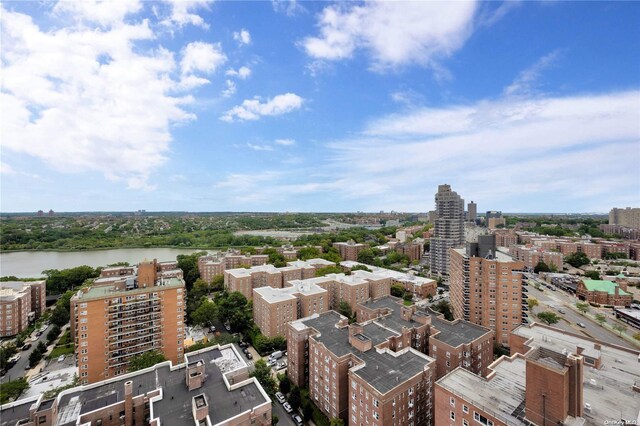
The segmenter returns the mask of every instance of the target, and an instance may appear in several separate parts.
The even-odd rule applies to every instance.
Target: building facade
[[[617,306],[629,306],[633,300],[633,295],[626,291],[627,285],[622,281],[616,283],[606,280],[594,280],[584,279],[577,283],[576,296],[581,300],[593,303]]]
[[[354,242],[355,241],[349,241],[347,242],[339,242],[333,243],[333,247],[339,251],[340,256],[343,260],[358,261],[358,254],[363,250],[369,247],[368,245]]]
[[[171,268],[164,270],[155,260],[142,262],[138,266],[136,275],[97,278],[91,286],[80,289],[71,299],[71,331],[74,338],[80,384],[93,383],[125,374],[130,358],[151,350],[157,351],[176,364],[182,362],[184,353],[183,341],[185,336],[184,313],[186,306],[186,296],[184,280],[175,276]]]
[[[41,316],[46,309],[46,280],[28,282],[14,281],[0,283],[0,337],[11,336],[18,334],[27,328],[29,324]]]
[[[609,225],[619,225],[630,228],[635,229],[640,229],[640,208],[632,208],[629,207],[625,208],[614,208],[610,211],[609,216]]]
[[[435,195],[436,213],[434,236],[430,240],[430,269],[433,274],[449,275],[449,253],[450,249],[464,245],[464,200],[454,191],[452,191],[450,185],[438,185],[438,191]]]

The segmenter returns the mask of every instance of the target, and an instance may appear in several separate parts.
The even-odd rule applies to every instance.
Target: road
[[[277,415],[279,419],[278,425],[283,426],[283,425],[290,426],[296,426],[292,419],[290,414],[286,413],[282,405],[275,400],[272,406],[272,413]]]
[[[535,308],[535,312],[539,313],[545,310],[549,310],[554,312],[563,318],[559,323],[552,325],[563,330],[585,335],[606,343],[620,345],[628,348],[637,349],[633,345],[612,332],[601,326],[596,322],[587,317],[582,315],[575,310],[575,304],[578,300],[574,297],[565,293],[561,290],[553,291],[546,289],[543,291],[537,290],[532,284],[527,287],[529,292],[529,297],[535,297],[541,305]],[[560,308],[564,309],[565,314],[561,314],[557,311]],[[585,328],[578,327],[576,323],[583,323]]]
[[[46,330],[39,336],[37,341],[31,342],[28,338],[28,342],[32,344],[31,348],[25,351],[18,350],[21,356],[20,360],[11,368],[7,372],[5,375],[0,378],[0,383],[3,383],[20,378],[25,376],[26,371],[25,369],[29,361],[29,357],[40,341],[46,344],[46,336],[51,326],[48,326]]]

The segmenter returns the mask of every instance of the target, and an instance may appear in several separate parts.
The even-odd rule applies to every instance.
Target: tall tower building
[[[508,345],[510,331],[523,323],[526,317],[527,305],[526,290],[523,290],[522,274],[523,262],[514,260],[509,256],[495,249],[495,235],[479,236],[477,243],[469,243],[465,249],[459,248],[451,250],[450,281],[450,296],[454,318],[460,318],[494,330],[496,341],[501,344]]]
[[[473,201],[471,201],[468,205],[468,221],[473,222],[475,222],[477,217],[477,204]]]
[[[186,304],[185,283],[179,270],[161,270],[162,266],[155,261],[141,262],[136,273],[130,268],[122,269],[130,275],[107,276],[104,270],[102,276],[94,281],[93,285],[81,289],[71,298],[71,331],[75,338],[75,346],[80,384],[89,384],[125,374],[131,357],[153,350],[160,352],[175,364],[182,362],[184,353],[183,343],[184,337],[184,308]]]
[[[432,273],[447,275],[449,272],[449,249],[463,245],[464,241],[464,201],[456,192],[452,191],[450,185],[445,184],[438,186],[438,191],[435,195],[436,211],[436,215],[434,231],[434,236],[430,241],[430,265]]]

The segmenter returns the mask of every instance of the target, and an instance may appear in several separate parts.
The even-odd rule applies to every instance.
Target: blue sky
[[[127,1],[116,2],[2,2],[1,212],[46,210],[67,211],[161,210],[214,211],[430,211],[438,184],[449,183],[464,199],[477,201],[479,210],[518,212],[607,212],[609,208],[640,205],[640,3],[634,2],[344,2]]]

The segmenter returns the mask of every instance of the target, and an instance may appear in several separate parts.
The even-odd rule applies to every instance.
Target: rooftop
[[[588,291],[592,291],[605,292],[611,295],[615,295],[615,289],[619,285],[611,281],[605,280],[596,280],[582,279],[583,282]],[[620,295],[630,295],[630,293],[626,292],[619,288],[617,293]]]
[[[431,285],[435,284],[435,280],[430,279],[406,273],[369,265],[354,261],[344,261],[339,264],[343,267],[350,269],[358,265],[365,266],[376,276],[379,277],[376,279],[385,278],[390,278],[396,281],[403,282],[410,282],[415,285]],[[357,275],[366,276],[366,274],[361,274],[361,271],[354,271],[352,275]]]
[[[82,290],[78,291],[74,297],[74,299],[82,300],[99,299],[106,297],[116,297],[120,295],[132,295],[146,293],[170,287],[176,288],[185,286],[184,281],[175,277],[170,278],[163,278],[156,286],[137,288],[130,290],[117,290],[114,285],[91,285],[86,291]],[[96,284],[98,280],[95,281],[94,284]]]
[[[640,407],[640,393],[632,390],[633,384],[640,384],[640,373],[639,362],[640,352],[599,342],[551,327],[535,323],[528,325],[523,325],[513,330],[513,334],[530,339],[529,347],[537,346],[548,348],[560,353],[564,351],[576,353],[578,347],[584,348],[582,355],[586,357],[599,353],[603,367],[599,369],[592,368],[585,364],[584,373],[584,402],[591,404],[592,412],[583,414],[589,424],[605,424],[605,420],[625,418],[634,419],[638,418]],[[599,350],[594,346],[599,343]]]

